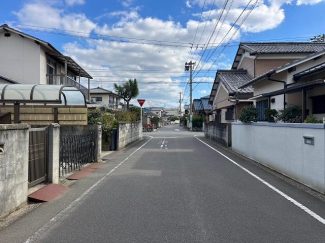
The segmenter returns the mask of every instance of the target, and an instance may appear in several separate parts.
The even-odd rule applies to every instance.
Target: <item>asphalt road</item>
[[[325,202],[299,189],[253,163],[229,152],[203,138],[203,134],[188,132],[176,125],[170,125],[156,132],[148,133],[142,141],[130,147],[122,154],[86,178],[75,183],[67,194],[52,202],[44,204],[0,232],[0,242],[84,242],[245,242],[325,242],[325,210]]]

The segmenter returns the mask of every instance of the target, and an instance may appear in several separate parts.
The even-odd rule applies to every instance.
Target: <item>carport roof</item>
[[[7,103],[16,104],[14,103],[25,104],[41,105],[54,104],[60,106],[86,106],[86,100],[84,94],[75,87],[71,87],[60,85],[42,85],[20,84],[0,84],[0,103]]]

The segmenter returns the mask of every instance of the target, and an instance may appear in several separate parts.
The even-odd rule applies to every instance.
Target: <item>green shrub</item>
[[[135,122],[139,121],[139,117],[138,113],[133,112],[129,111],[117,111],[115,114],[115,119],[119,122]]]
[[[322,123],[322,121],[317,119],[317,118],[313,116],[309,116],[305,119],[304,123]]]
[[[264,114],[267,121],[270,122],[275,122],[275,118],[276,119],[278,114],[277,110],[273,109],[270,109],[268,108],[264,110]]]
[[[244,106],[241,111],[239,118],[240,121],[245,123],[250,122],[256,122],[259,112],[257,108],[253,105],[247,105],[249,106]]]
[[[280,120],[286,123],[301,123],[302,121],[302,110],[301,106],[295,105],[287,105],[289,106],[284,109],[280,110],[280,115],[278,116],[279,120]]]
[[[103,113],[100,109],[97,109],[93,110],[88,110],[88,124],[95,124],[102,123],[102,119]]]
[[[158,117],[154,117],[152,118],[151,119],[151,123],[159,124],[157,123],[160,121],[162,120]]]
[[[201,128],[203,126],[203,122],[204,120],[202,116],[194,115],[192,119],[192,127]]]

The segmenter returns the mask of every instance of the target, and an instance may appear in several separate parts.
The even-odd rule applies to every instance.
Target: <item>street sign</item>
[[[145,102],[145,99],[139,99],[137,100],[141,107],[142,107]]]

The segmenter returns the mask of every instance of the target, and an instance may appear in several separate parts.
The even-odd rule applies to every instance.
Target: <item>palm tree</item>
[[[129,103],[131,99],[137,97],[139,93],[138,85],[136,80],[135,78],[132,82],[132,79],[129,79],[128,81],[121,85],[114,84],[114,88],[117,94],[124,99],[127,104],[127,110],[129,110]]]

